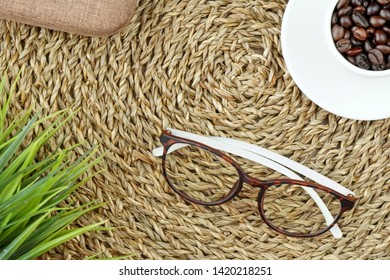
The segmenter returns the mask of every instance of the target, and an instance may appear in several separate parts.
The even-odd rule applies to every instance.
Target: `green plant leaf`
[[[110,228],[100,227],[99,226],[106,222],[105,221],[85,226],[81,228],[66,231],[62,231],[58,233],[56,238],[53,239],[46,242],[42,242],[42,243],[36,246],[31,250],[27,252],[23,255],[17,258],[19,260],[24,260],[36,258],[45,252],[71,239],[77,236],[89,231],[110,230]]]
[[[8,259],[19,247],[24,241],[39,225],[46,217],[49,214],[45,214],[38,219],[33,223],[27,227],[24,231],[15,238],[10,244],[0,251],[0,260]]]
[[[16,253],[16,255],[21,255],[33,249],[36,244],[40,244],[42,242],[48,242],[55,237],[58,232],[77,219],[81,216],[88,212],[93,210],[103,205],[104,204],[97,204],[93,202],[86,205],[81,206],[71,210],[64,209],[55,215],[47,218],[26,241],[19,249]]]
[[[2,172],[9,161],[18,149],[22,143],[30,129],[32,125],[33,125],[37,118],[37,116],[34,116],[27,124],[17,136],[15,140],[4,152],[1,156],[0,159],[0,172]]]
[[[83,174],[102,160],[102,156],[96,157],[99,148],[94,146],[72,163],[70,155],[79,144],[62,150],[61,139],[57,140],[55,146],[50,146],[54,141],[50,141],[66,123],[73,118],[77,112],[72,112],[68,109],[61,110],[50,115],[41,117],[41,111],[32,116],[32,108],[20,114],[7,125],[7,113],[11,103],[16,84],[12,84],[11,91],[8,95],[4,94],[5,75],[0,84],[0,93],[3,105],[0,111],[0,259],[27,259],[34,258],[54,247],[80,234],[93,230],[105,230],[100,226],[103,222],[94,224],[75,229],[65,230],[68,226],[81,216],[100,207],[101,203],[93,202],[75,207],[69,206],[60,207],[69,196],[100,171],[96,172],[82,180],[79,179]],[[37,160],[37,156],[48,145],[53,152],[41,160]],[[39,130],[32,140],[29,133],[38,131],[40,125]]]

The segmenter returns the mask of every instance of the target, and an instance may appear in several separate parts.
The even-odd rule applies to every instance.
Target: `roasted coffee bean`
[[[367,31],[363,28],[358,28],[352,33],[354,37],[360,41],[364,41],[366,40],[368,35],[367,36]]]
[[[380,64],[378,65],[372,65],[372,70],[375,71],[381,71],[386,69],[386,64]]]
[[[345,29],[341,26],[337,24],[335,24],[332,28],[332,36],[334,41],[337,41],[343,38],[345,33]]]
[[[362,53],[363,52],[363,48],[361,47],[354,47],[350,49],[351,50],[346,51],[346,53],[348,56],[352,56],[353,57],[358,55]]]
[[[380,16],[384,18],[388,21],[390,20],[390,10],[386,8],[385,8],[381,10],[379,14]]]
[[[367,15],[371,16],[379,13],[381,9],[381,6],[376,2],[374,2],[370,4],[367,8]]]
[[[384,55],[390,55],[390,46],[386,45],[377,45],[376,48],[377,49],[381,51]]]
[[[371,65],[368,58],[366,54],[362,53],[358,54],[355,59],[357,60],[356,61],[357,66],[358,66],[363,69],[368,70],[371,68]]]
[[[340,53],[344,53],[351,49],[352,48],[351,41],[347,39],[345,39],[343,38],[336,42],[336,46],[337,48]]]
[[[349,38],[351,41],[353,47],[359,47],[363,46],[363,43],[365,42],[361,41],[360,41],[353,36],[350,38]]]
[[[371,26],[375,28],[379,28],[384,26],[386,22],[386,19],[380,16],[376,15],[369,17],[369,22]]]
[[[375,71],[384,70],[386,65],[384,57],[382,53],[382,52],[377,49],[374,49],[370,51],[368,55],[368,58],[372,66],[372,69]]]
[[[332,26],[338,23],[339,21],[339,20],[338,16],[336,12],[335,11],[332,15],[332,17],[331,22]]]
[[[350,16],[346,15],[344,16],[339,19],[340,23],[341,26],[347,29],[351,28],[353,24]]]
[[[365,14],[366,12],[366,8],[363,6],[358,6],[354,8],[353,11],[360,14]]]
[[[361,41],[357,39],[356,39],[353,35],[350,39],[353,46],[359,46],[357,47],[363,46],[363,41]]]
[[[363,15],[355,11],[352,14],[352,20],[355,24],[356,26],[364,28],[368,28],[369,27],[369,23],[366,17]]]
[[[390,0],[377,0],[378,3],[382,5],[386,5],[390,4]]]
[[[333,38],[336,49],[351,63],[363,69],[377,71],[386,69],[390,69],[390,0],[339,0],[333,13],[331,19],[331,34]]]
[[[341,16],[349,15],[352,11],[353,8],[350,6],[346,6],[344,7],[338,11],[337,15],[339,16],[337,17],[343,17]]]
[[[374,38],[373,40],[376,45],[381,45],[386,44],[388,39],[386,33],[382,30],[376,30],[374,34]]]
[[[373,49],[374,49],[374,45],[369,41],[365,41],[364,44],[364,49],[367,53]]]
[[[375,28],[371,27],[370,26],[367,30],[367,32],[368,36],[372,37],[373,36],[375,32]]]
[[[385,32],[389,37],[390,35],[390,27],[386,26],[385,25],[382,29],[384,32],[385,30]]]
[[[350,0],[341,0],[337,3],[336,7],[338,10],[342,8],[350,3]]]
[[[350,56],[346,56],[346,59],[351,63],[354,65],[356,65],[356,61],[355,57]]]
[[[355,6],[359,6],[363,4],[363,1],[361,0],[351,0],[351,4]]]

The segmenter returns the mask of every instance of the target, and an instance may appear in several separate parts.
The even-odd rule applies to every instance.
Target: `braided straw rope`
[[[134,18],[126,30],[109,38],[89,38],[3,21],[0,26],[0,69],[3,74],[8,69],[8,85],[24,66],[10,118],[19,111],[30,106],[47,114],[66,107],[81,108],[74,119],[64,129],[65,145],[83,142],[86,148],[99,142],[106,156],[101,168],[107,169],[88,183],[68,201],[82,203],[96,199],[109,202],[103,208],[80,219],[75,226],[104,220],[116,230],[88,233],[45,254],[45,259],[80,259],[99,253],[98,257],[128,256],[132,259],[390,259],[390,164],[389,120],[367,122],[350,120],[333,115],[316,106],[301,93],[289,75],[283,60],[280,43],[280,26],[287,0],[257,1],[145,0],[140,2]],[[230,137],[253,143],[278,152],[308,166],[356,192],[359,200],[354,210],[345,214],[340,223],[344,237],[336,240],[328,233],[315,238],[303,239],[291,238],[276,233],[261,222],[255,204],[239,197],[221,206],[207,207],[186,203],[169,189],[161,173],[161,159],[152,157],[151,150],[159,145],[159,135],[166,126],[201,134]]]

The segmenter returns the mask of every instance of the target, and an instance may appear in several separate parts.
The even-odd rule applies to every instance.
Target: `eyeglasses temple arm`
[[[283,156],[271,151],[253,144],[251,144],[241,141],[229,138],[209,136],[203,136],[174,129],[168,129],[173,135],[202,143],[209,146],[210,140],[214,140],[212,143],[215,149],[219,149],[227,147],[234,150],[234,154],[241,156],[243,156],[239,154],[245,151],[256,154],[275,162],[309,178],[318,183],[326,186],[346,196],[349,194],[355,195],[353,192],[341,185],[317,172],[305,166]],[[221,145],[221,141],[224,145]]]
[[[233,145],[238,147],[252,152],[267,158],[274,161],[307,177],[318,183],[328,187],[334,190],[347,196],[349,194],[355,195],[353,192],[341,185],[319,173],[299,163],[292,160],[281,155],[256,145],[247,143],[242,141],[220,137],[209,136],[209,137],[226,144]]]

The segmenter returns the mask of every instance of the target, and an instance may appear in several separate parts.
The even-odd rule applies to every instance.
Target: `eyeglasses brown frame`
[[[175,193],[179,194],[182,198],[188,202],[199,204],[205,206],[213,206],[222,204],[227,202],[234,198],[242,189],[244,183],[260,189],[257,200],[259,213],[262,219],[269,227],[278,232],[285,235],[295,237],[313,237],[322,234],[332,228],[339,220],[345,211],[351,210],[355,204],[356,198],[351,194],[346,196],[332,189],[320,184],[299,180],[287,179],[262,180],[249,176],[236,161],[219,150],[213,148],[201,143],[188,139],[173,135],[169,130],[164,130],[160,136],[160,140],[164,148],[162,159],[162,172],[168,184]],[[166,158],[169,148],[175,144],[186,144],[198,147],[210,152],[231,164],[238,172],[239,178],[227,195],[216,201],[211,202],[207,202],[195,199],[189,196],[184,192],[176,188],[167,174],[166,167]],[[286,231],[273,225],[266,217],[263,205],[264,205],[264,192],[271,186],[277,186],[282,184],[298,185],[324,191],[332,195],[340,201],[340,209],[338,214],[335,218],[333,222],[324,229],[314,233],[305,234],[301,233],[294,233]]]

